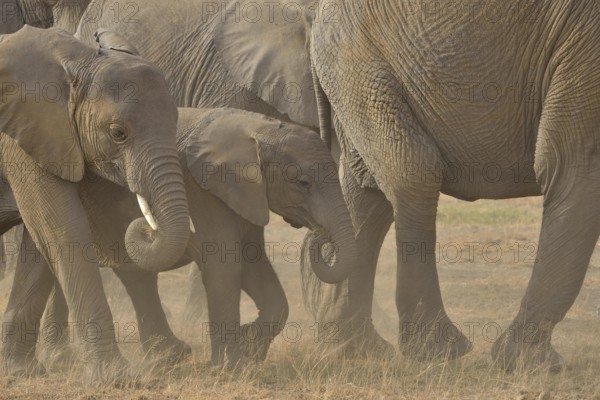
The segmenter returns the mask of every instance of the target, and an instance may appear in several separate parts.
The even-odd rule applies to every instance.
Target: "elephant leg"
[[[332,285],[313,280],[318,287],[319,296],[310,296],[311,307],[314,311],[319,327],[319,341],[345,343],[344,354],[348,357],[389,357],[395,353],[393,346],[382,338],[374,328],[372,320],[372,306],[377,262],[383,241],[393,220],[393,208],[382,192],[376,189],[363,187],[352,172],[345,155],[342,155],[340,162],[340,173],[343,193],[349,209],[356,232],[356,237],[360,260],[356,271],[343,283]]]
[[[24,222],[39,251],[49,263],[51,269],[62,289],[74,320],[73,324],[86,361],[84,380],[95,382],[111,382],[120,383],[127,370],[127,363],[121,354],[116,343],[112,315],[105,296],[99,271],[96,252],[86,213],[81,203],[77,185],[66,181],[48,181],[40,167],[29,161],[22,168],[27,168],[28,176],[7,176]]]
[[[543,217],[536,258],[531,278],[516,318],[494,345],[492,349],[493,358],[510,371],[519,365],[529,369],[543,367],[555,372],[562,368],[561,358],[551,345],[551,338],[555,325],[563,319],[575,300],[582,286],[592,253],[600,234],[600,214],[595,210],[600,200],[600,163],[595,145],[599,138],[600,115],[594,111],[600,109],[600,100],[596,94],[600,89],[598,81],[592,76],[584,75],[579,79],[574,79],[572,74],[577,66],[595,60],[592,52],[590,61],[566,59],[555,72],[547,96],[537,138],[534,169],[544,197]],[[581,110],[595,110],[588,113]]]
[[[223,257],[217,256],[213,261],[208,260],[202,271],[202,277],[207,294],[209,321],[207,325],[211,343],[211,365],[221,365],[225,363],[226,357],[231,366],[235,366],[241,360],[240,335],[240,306],[242,269],[240,262],[234,262],[235,255],[231,253],[230,257]],[[236,243],[221,243],[217,246],[226,246],[230,249],[237,249]]]
[[[548,204],[544,205],[544,214],[536,258],[532,275],[518,313],[510,326],[494,344],[492,351],[493,358],[506,370],[514,370],[522,362],[521,366],[527,369],[535,369],[543,366],[554,372],[559,372],[562,368],[562,360],[551,344],[551,338],[555,325],[562,320],[574,302],[581,288],[593,250],[600,233],[600,218],[594,213],[589,212],[590,204],[598,204],[600,173],[595,176],[594,188],[588,187],[593,180],[588,180],[577,190],[571,190],[565,204],[558,206]]]
[[[182,316],[182,321],[184,325],[193,325],[202,322],[208,321],[208,308],[205,289],[202,280],[202,275],[200,270],[196,263],[192,263],[189,276],[190,284],[190,289],[184,308]]]
[[[135,309],[141,344],[145,352],[155,358],[161,360],[161,364],[172,365],[179,363],[191,354],[190,346],[176,337],[170,328],[160,300],[158,289],[158,274],[139,270],[129,270],[125,268],[118,268],[113,270],[125,287]],[[130,330],[124,326],[125,331]]]
[[[442,357],[450,359],[458,357],[469,351],[472,346],[470,342],[450,320],[444,309],[440,290],[436,264],[436,243],[435,216],[439,194],[431,194],[427,198],[423,192],[413,197],[407,193],[400,193],[396,202],[395,211],[397,258],[397,282],[396,301],[400,322],[400,348],[404,354],[419,359],[426,359]]]
[[[8,268],[7,267],[8,262],[7,260],[5,247],[6,235],[9,233],[7,232],[8,233],[1,236],[3,237],[0,237],[0,281],[4,278]]]
[[[47,368],[51,368],[55,365],[69,363],[75,359],[70,344],[74,338],[70,337],[69,320],[69,311],[67,303],[62,291],[57,281],[53,278],[53,285],[42,319],[41,326],[46,338],[39,352],[39,358]]]
[[[17,261],[12,289],[4,315],[2,329],[2,340],[3,344],[1,354],[5,371],[12,375],[33,375],[44,374],[45,370],[35,357],[36,346],[40,332],[40,319],[54,282],[54,278],[46,263],[37,250],[29,234],[24,231],[21,247],[21,255]],[[46,333],[42,330],[42,340],[50,339]]]
[[[400,320],[400,348],[405,354],[424,359],[436,357],[458,357],[473,348],[470,342],[452,323],[444,310],[437,274],[435,251],[436,233],[435,229],[437,205],[442,181],[441,170],[442,160],[436,145],[414,116],[410,106],[399,95],[402,88],[393,71],[382,64],[374,62],[371,69],[344,69],[346,82],[357,82],[358,86],[349,91],[350,85],[341,85],[332,103],[349,142],[356,151],[362,165],[393,206],[398,259],[397,271],[396,303]],[[355,89],[370,96],[356,96]],[[358,209],[366,208],[365,204],[358,204]]]
[[[276,335],[280,333],[284,327],[289,313],[289,308],[286,296],[282,286],[265,251],[264,227],[252,226],[250,233],[246,235],[243,245],[244,249],[256,249],[256,254],[244,251],[245,258],[242,262],[242,289],[252,298],[258,309],[258,316],[256,320],[241,327],[242,350],[245,356],[256,361],[264,361],[267,355],[270,344]]]

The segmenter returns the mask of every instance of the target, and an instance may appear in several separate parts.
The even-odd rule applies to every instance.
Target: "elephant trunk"
[[[324,218],[323,228],[308,233],[303,244],[305,249],[301,252],[309,257],[303,257],[303,263],[308,262],[317,277],[323,282],[332,284],[340,282],[348,278],[353,271],[356,263],[358,253],[355,238],[354,230],[347,207],[340,194],[339,199],[333,206],[327,205],[329,211]],[[322,206],[328,202],[320,202]]]
[[[162,157],[160,162],[153,161],[148,165],[154,165],[145,179],[140,179],[141,184],[131,185],[131,190],[135,192],[144,218],[139,218],[133,221],[128,227],[125,238],[129,255],[141,268],[152,272],[159,272],[168,269],[182,257],[186,249],[190,232],[190,222],[186,196],[180,164],[175,154],[168,157]]]

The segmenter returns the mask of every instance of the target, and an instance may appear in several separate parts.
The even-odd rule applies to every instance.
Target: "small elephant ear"
[[[249,89],[255,95],[297,123],[313,127],[319,127],[309,55],[308,39],[310,35],[310,15],[305,15],[316,0],[284,0],[271,7],[263,6],[253,0],[231,1],[228,10],[220,12],[225,21],[217,25],[215,36],[215,46],[232,80]]]
[[[111,50],[123,52],[133,55],[139,56],[139,52],[125,37],[120,34],[116,32],[104,29],[100,29],[94,33],[95,40],[99,45],[101,49],[107,50]]]
[[[188,130],[185,148],[187,168],[200,186],[219,198],[243,218],[256,225],[263,226],[267,225],[269,220],[269,210],[266,183],[263,176],[258,143],[251,133],[257,130],[260,122],[245,118],[240,118],[240,113],[247,114],[241,110],[219,109],[203,117],[200,123],[192,124]],[[186,120],[186,115],[180,112],[180,120]]]
[[[84,160],[74,118],[73,88],[75,84],[73,76],[69,71],[79,57],[93,51],[64,31],[53,28],[45,30],[26,26],[16,33],[3,36],[0,45],[0,131],[14,139],[23,150],[47,172],[58,176],[63,179],[75,182],[82,180],[84,172]]]

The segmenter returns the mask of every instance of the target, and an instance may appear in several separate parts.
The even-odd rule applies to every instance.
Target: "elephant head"
[[[2,86],[0,104],[0,131],[9,136],[45,171],[45,178],[80,182],[86,170],[125,187],[136,193],[147,222],[141,218],[130,223],[125,238],[131,258],[143,268],[153,270],[168,267],[181,257],[186,247],[189,234],[189,217],[182,173],[176,149],[175,135],[177,122],[177,111],[161,72],[147,61],[132,53],[133,47],[125,46],[126,40],[116,35],[100,36],[102,47],[94,48],[84,44],[62,30],[53,28],[46,30],[26,26],[14,34],[0,36],[0,81]],[[36,54],[35,63],[30,58],[30,54]],[[111,46],[111,38],[117,43]]]
[[[188,169],[201,186],[222,200],[243,218],[256,225],[263,226],[269,222],[269,209],[280,215],[295,228],[306,227],[316,232],[321,240],[315,243],[314,261],[312,265],[316,275],[326,283],[337,283],[347,278],[352,271],[356,254],[354,231],[348,210],[343,198],[335,164],[327,148],[316,133],[299,125],[281,122],[255,113],[230,109],[217,109],[201,120],[201,126],[181,130],[178,134],[179,147],[185,146],[185,156]],[[326,243],[332,243],[337,250],[335,261],[327,264],[321,257],[321,247]],[[180,109],[181,120],[191,119],[195,110]],[[202,134],[189,135],[194,131]]]
[[[0,34],[14,33],[26,24],[32,26],[40,28],[48,28],[52,26],[58,27],[72,33],[74,33],[85,10],[91,0],[0,0]]]

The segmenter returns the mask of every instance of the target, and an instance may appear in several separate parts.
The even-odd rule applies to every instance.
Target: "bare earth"
[[[516,313],[532,269],[541,217],[541,198],[535,198],[467,203],[443,196],[439,208],[438,231],[438,267],[446,308],[451,318],[475,343],[474,351],[460,360],[430,364],[416,363],[397,355],[392,361],[367,360],[344,360],[334,357],[332,349],[315,343],[315,324],[304,309],[301,294],[298,250],[305,231],[293,229],[274,214],[267,232],[267,240],[271,245],[277,272],[287,292],[291,311],[284,334],[275,340],[267,360],[264,364],[233,372],[208,367],[209,348],[205,325],[188,326],[180,318],[187,293],[188,268],[161,274],[160,289],[166,310],[175,333],[193,346],[194,356],[175,371],[159,371],[150,369],[138,342],[134,316],[130,302],[114,284],[107,290],[118,326],[121,348],[135,370],[142,374],[141,387],[123,389],[86,387],[81,384],[80,365],[53,371],[47,377],[34,379],[0,377],[0,399],[202,399],[206,398],[235,399],[396,399],[401,398],[434,399],[600,399],[600,317],[595,309],[600,305],[600,248],[595,252],[581,293],[565,319],[556,329],[553,341],[569,368],[559,374],[516,372],[507,375],[491,365],[489,354],[493,340],[506,328]],[[382,250],[377,274],[374,319],[379,332],[392,343],[396,343],[398,322],[395,306],[395,245],[393,229],[387,237]],[[241,304],[244,321],[255,318],[256,310],[246,296]],[[0,283],[0,310],[4,309],[8,296],[11,276]]]

